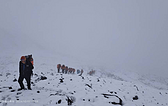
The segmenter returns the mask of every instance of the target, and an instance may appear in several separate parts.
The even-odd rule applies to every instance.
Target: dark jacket
[[[32,73],[32,69],[34,69],[34,68],[31,62],[30,61],[26,61],[26,64],[24,64],[23,64],[20,60],[19,67],[19,74],[23,76],[23,75],[26,76],[30,76]],[[25,69],[24,66],[25,65]]]

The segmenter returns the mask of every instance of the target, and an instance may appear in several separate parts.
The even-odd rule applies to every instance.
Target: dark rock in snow
[[[17,95],[21,94],[23,92],[18,92]]]
[[[101,80],[97,79],[97,83],[98,82]]]
[[[139,91],[138,87],[135,85],[133,86],[136,87],[137,91]]]
[[[42,76],[41,75],[41,80],[46,80],[47,78],[48,77]]]
[[[58,103],[59,105],[61,102],[61,100],[59,100]]]
[[[40,93],[40,91],[37,91],[37,93]]]
[[[69,105],[73,105],[71,104],[75,102],[75,97],[72,96],[68,97],[68,95],[66,100],[68,104]]]
[[[46,80],[48,78],[45,76],[41,76],[35,80],[35,84],[36,83],[41,80]]]
[[[15,92],[15,90],[11,90],[11,92]]]
[[[138,100],[138,96],[136,95],[137,96],[133,97],[133,100]]]
[[[119,103],[113,102],[108,102],[115,105],[119,105],[123,106],[123,102],[121,98],[120,99],[117,95],[105,94],[101,94],[104,95],[105,98],[109,98],[109,96],[114,96],[119,99]]]
[[[13,81],[14,82],[18,81],[17,80],[16,77]]]
[[[3,75],[1,74],[0,74],[1,77]]]
[[[60,80],[60,84],[61,83],[65,82],[62,80],[65,78],[58,79]]]
[[[92,89],[92,84],[90,85],[88,84],[84,84],[87,86]]]
[[[72,79],[69,80],[72,81]]]
[[[36,73],[33,75],[38,76]]]
[[[6,77],[7,77],[12,74],[10,73],[6,73]]]
[[[52,72],[50,75],[54,76],[54,74]]]
[[[12,87],[9,87],[9,89],[12,89]]]
[[[114,94],[112,93],[117,94],[117,92],[111,91],[108,91],[112,94]]]
[[[42,75],[45,75],[43,74],[45,73],[41,72]]]

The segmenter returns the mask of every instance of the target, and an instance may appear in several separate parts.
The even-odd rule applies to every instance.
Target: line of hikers
[[[94,73],[95,75],[95,70],[93,70],[87,73],[92,76]]]
[[[33,60],[32,55],[26,55],[28,56],[23,56],[20,58],[19,67],[19,77],[18,82],[20,86],[20,89],[19,87],[18,91],[20,90],[27,89],[24,87],[23,80],[25,79],[27,83],[27,87],[29,90],[33,90],[31,88],[31,76],[33,76],[33,72],[32,69],[34,69]],[[73,68],[69,68],[71,67],[67,68],[69,67],[64,65],[58,64],[57,65],[58,72],[59,74],[62,69],[62,73],[69,74],[74,74],[76,70]],[[79,76],[82,76],[83,72],[83,69],[79,70],[78,68],[77,70],[77,74],[79,74]],[[88,73],[88,74],[92,75],[96,72],[93,70]]]
[[[69,67],[64,65],[58,64],[57,65],[58,72],[59,74],[62,69],[62,73],[69,74],[74,74],[76,70],[73,68],[69,68],[71,67],[67,68]],[[77,73],[78,75],[80,73],[81,76],[83,73],[83,69],[81,69],[81,72],[78,68]]]

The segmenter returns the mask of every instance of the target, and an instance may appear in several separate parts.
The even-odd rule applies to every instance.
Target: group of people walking
[[[29,56],[23,56],[20,58],[19,67],[19,77],[18,82],[20,86],[20,89],[19,87],[18,91],[20,90],[24,90],[26,89],[23,83],[24,78],[25,79],[27,83],[27,86],[28,90],[32,90],[31,87],[31,76],[33,76],[33,71],[32,71],[34,68],[32,55],[27,55]],[[71,68],[67,66],[59,64],[57,64],[58,73],[73,74],[76,72],[75,68]],[[82,76],[83,72],[83,69],[79,70],[78,68],[77,70],[77,74],[80,76]],[[92,71],[88,74],[92,74],[96,72],[95,71]]]
[[[71,67],[66,66],[63,64],[64,65],[58,64],[57,65],[58,73],[72,74],[74,74],[76,71],[74,68],[69,68]],[[83,73],[83,70],[80,71],[80,73],[78,69],[77,72],[77,74],[82,73]],[[61,71],[62,69],[62,73]]]

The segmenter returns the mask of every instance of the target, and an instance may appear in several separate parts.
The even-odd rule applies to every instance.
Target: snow
[[[129,74],[118,72],[113,71],[109,73],[104,70],[104,72],[101,71],[101,69],[96,69],[96,73],[91,76],[87,73],[90,71],[91,67],[90,67],[83,63],[83,64],[74,59],[70,65],[70,60],[65,65],[69,65],[77,69],[83,68],[84,72],[82,76],[76,74],[65,74],[57,73],[56,65],[60,62],[65,62],[59,60],[64,59],[68,59],[68,57],[63,58],[59,56],[49,55],[45,55],[48,53],[43,52],[43,54],[34,56],[35,64],[34,75],[32,78],[32,90],[27,90],[17,91],[19,85],[17,81],[14,81],[14,79],[18,79],[18,67],[19,57],[12,56],[8,56],[8,54],[1,55],[0,60],[1,64],[0,65],[1,74],[0,75],[0,104],[3,106],[11,106],[15,105],[19,106],[23,105],[28,106],[55,106],[53,105],[68,106],[67,97],[72,98],[73,101],[72,106],[100,106],[104,105],[107,106],[120,105],[111,103],[119,103],[119,97],[122,101],[122,105],[125,106],[164,106],[168,105],[168,87],[166,83],[162,83],[157,80],[151,80],[147,78],[141,76],[135,73]],[[39,80],[43,75],[48,78],[44,80]],[[133,100],[134,96],[138,96],[138,100]],[[61,78],[64,82],[59,82]],[[24,83],[26,87],[26,84],[24,79]]]

